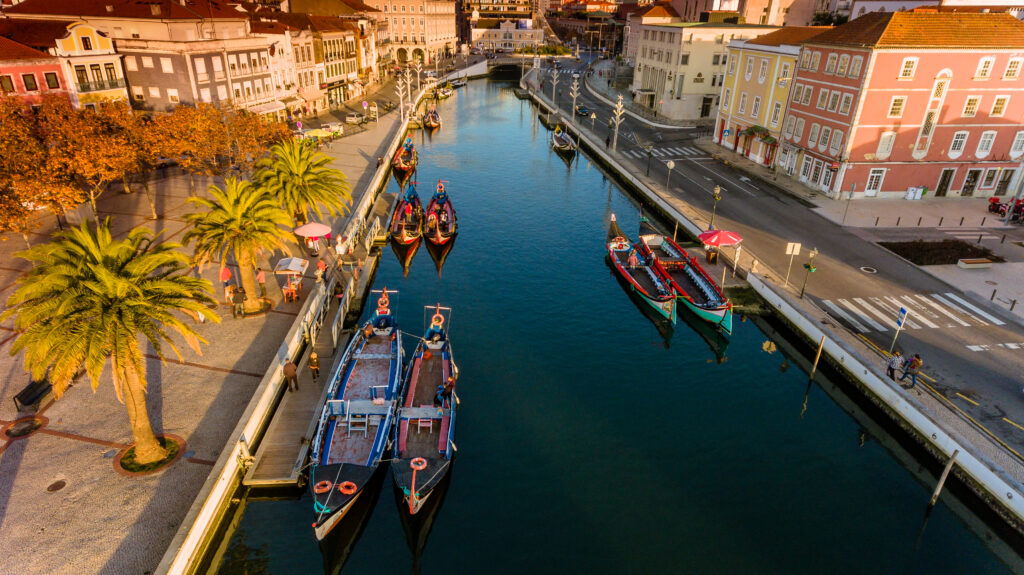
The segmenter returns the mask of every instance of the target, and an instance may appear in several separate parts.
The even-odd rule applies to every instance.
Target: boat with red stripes
[[[426,306],[427,314],[432,312],[428,327],[411,358],[405,379],[395,432],[391,465],[395,486],[402,494],[401,514],[417,515],[450,470],[456,450],[454,439],[456,417],[459,401],[456,392],[458,371],[453,359],[446,324],[450,325],[451,309],[438,306]]]
[[[395,153],[392,159],[392,169],[399,184],[404,185],[408,182],[416,168],[418,160],[418,154],[412,142],[411,138],[407,137],[403,144]]]
[[[451,200],[447,192],[444,181],[439,180],[437,186],[426,211],[425,234],[427,241],[436,245],[442,245],[453,239],[458,233],[457,217]]]
[[[650,306],[658,313],[674,324],[676,320],[676,296],[671,285],[671,280],[655,264],[653,258],[642,253],[642,246],[632,243],[618,225],[612,213],[607,240],[607,252],[610,263],[625,282]]]
[[[415,182],[410,182],[396,206],[391,225],[391,237],[393,241],[406,246],[419,242],[422,236],[423,212],[422,203],[415,188]]]

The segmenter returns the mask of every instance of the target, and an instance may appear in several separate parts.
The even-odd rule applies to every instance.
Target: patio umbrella
[[[286,258],[283,258],[277,262],[274,270],[275,274],[284,275],[302,275],[308,267],[308,260],[295,257],[290,257]]]
[[[699,235],[698,239],[705,245],[717,247],[732,246],[738,245],[742,241],[742,237],[734,232],[722,230],[709,230]]]
[[[321,237],[325,236],[331,232],[331,228],[324,224],[317,222],[310,222],[294,229],[293,232],[300,237]]]

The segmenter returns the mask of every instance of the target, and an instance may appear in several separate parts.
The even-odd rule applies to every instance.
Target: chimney
[[[114,10],[114,6],[109,4],[105,6],[105,8],[107,13],[112,13]]]
[[[160,16],[161,14],[161,6],[158,4],[152,4],[150,5],[151,9],[151,14],[154,16]]]

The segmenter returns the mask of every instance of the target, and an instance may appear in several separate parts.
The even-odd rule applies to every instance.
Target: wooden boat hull
[[[606,248],[609,263],[625,282],[655,311],[673,323],[676,321],[676,299],[668,280],[649,258],[642,255],[642,247],[631,243],[613,219],[609,230]],[[628,266],[629,253],[636,250],[638,261],[636,266]]]
[[[719,287],[694,258],[669,237],[658,234],[642,234],[639,244],[646,256],[653,258],[655,264],[664,275],[670,279],[673,290],[682,304],[698,317],[719,327],[728,334],[732,332],[732,304],[724,295]]]
[[[414,147],[410,152],[401,146],[392,159],[392,170],[398,183],[403,186],[407,183],[415,170],[418,162],[418,153]]]
[[[392,241],[402,246],[411,246],[419,242],[422,236],[422,203],[417,195],[413,200],[409,201],[404,197],[397,203],[392,219],[390,234]],[[407,205],[411,207],[411,221],[407,221],[405,217],[405,209]]]
[[[324,574],[337,575],[341,573],[356,544],[365,530],[382,490],[387,467],[380,465],[361,496],[355,500],[342,521],[322,539],[318,543],[323,560]]]
[[[576,146],[569,135],[564,132],[554,131],[551,135],[551,144],[553,149],[557,152],[565,154],[571,154],[576,152]]]
[[[435,196],[431,200],[426,211],[427,217],[425,224],[426,233],[424,234],[428,242],[437,245],[442,245],[447,243],[452,240],[458,234],[458,228],[457,217],[450,197],[440,209],[444,211],[447,219],[447,224],[443,227],[439,222],[431,223],[431,216],[434,215],[436,220],[436,215],[438,207],[438,201]]]
[[[424,117],[422,121],[424,127],[431,129],[438,129],[441,125],[441,120],[439,115],[435,114],[431,114],[427,113]]]

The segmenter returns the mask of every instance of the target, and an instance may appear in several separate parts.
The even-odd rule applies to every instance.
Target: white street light
[[[577,79],[574,79],[571,88],[570,93],[572,97],[573,101],[572,116],[574,125],[576,122],[576,104],[577,98],[579,94],[579,84]]]
[[[404,78],[399,78],[396,83],[396,93],[400,100],[400,120],[404,121],[405,117],[405,113],[404,100],[405,93]]]
[[[594,132],[595,128],[594,129],[596,118],[596,113],[592,113],[591,115],[592,125],[592,130],[590,131]]]
[[[669,183],[672,171],[675,166],[675,162],[672,160],[665,162],[668,169],[668,173],[666,181],[666,191],[670,190],[669,189]]]
[[[556,112],[558,111],[558,103],[556,97],[556,90],[559,74],[559,70],[555,69],[552,74],[552,99]]]
[[[612,149],[613,153],[616,151],[618,134],[620,125],[623,120],[622,116],[624,115],[623,98],[621,94],[619,94],[613,115],[614,127],[615,128]]]
[[[422,60],[417,60],[416,64],[417,78],[417,88],[418,92],[421,88],[420,78],[422,70]]]

